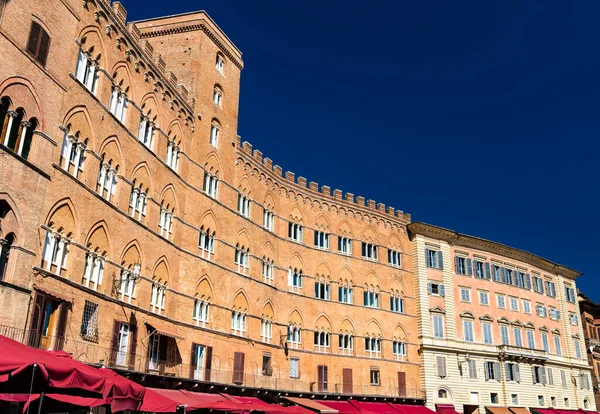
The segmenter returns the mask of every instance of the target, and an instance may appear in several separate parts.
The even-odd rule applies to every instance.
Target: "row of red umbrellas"
[[[66,411],[74,407],[92,407],[110,404],[111,411],[116,412],[125,410],[164,413],[175,412],[178,406],[186,406],[188,410],[205,409],[240,412],[261,411],[274,414],[314,414],[310,411],[298,406],[286,407],[266,403],[254,398],[243,398],[217,394],[197,393],[184,390],[173,390],[146,388],[122,376],[107,368],[95,368],[72,359],[70,355],[62,351],[50,351],[35,349],[0,335],[0,401],[24,403],[24,411],[33,408],[36,412],[43,404],[45,412]]]

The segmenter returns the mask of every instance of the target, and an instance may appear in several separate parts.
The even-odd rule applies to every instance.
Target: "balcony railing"
[[[541,349],[534,349],[509,345],[497,345],[498,352],[507,356],[511,356],[524,358],[543,359],[548,359],[548,354],[545,350]]]
[[[120,352],[111,348],[102,347],[95,343],[68,337],[62,338],[41,335],[36,332],[0,325],[0,334],[30,346],[41,349],[63,350],[71,355],[74,359],[87,364],[101,365],[119,370],[125,370],[221,385],[242,385],[246,387],[274,390],[285,392],[345,395],[378,396],[406,398],[423,398],[423,393],[415,385],[407,384],[405,394],[401,396],[395,379],[382,377],[379,385],[361,382],[354,382],[350,390],[340,382],[328,382],[326,388],[319,389],[317,382],[300,378],[290,378],[288,372],[273,367],[270,371],[271,375],[262,375],[262,366],[254,364],[247,364],[243,373],[221,368],[222,363],[219,358],[213,355],[211,370],[191,368],[189,364],[182,363],[177,349],[167,353],[170,357],[166,359],[153,359],[148,357],[147,343],[138,344],[138,350],[136,354]]]

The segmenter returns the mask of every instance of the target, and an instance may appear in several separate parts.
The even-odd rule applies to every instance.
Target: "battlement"
[[[254,150],[252,144],[246,141],[242,141],[238,135],[236,145],[240,152],[252,160],[264,167],[264,169],[286,184],[291,184],[300,191],[305,191],[319,195],[333,200],[337,203],[343,205],[350,205],[364,209],[375,211],[380,214],[390,216],[406,222],[410,222],[411,218],[409,214],[373,200],[368,200],[365,204],[365,198],[361,196],[356,196],[352,193],[348,192],[344,193],[342,190],[334,189],[332,194],[330,187],[325,185],[320,186],[317,182],[311,181],[307,183],[307,179],[301,176],[297,177],[293,171],[285,171],[278,165],[274,165],[271,159],[263,156],[262,152],[258,150]]]

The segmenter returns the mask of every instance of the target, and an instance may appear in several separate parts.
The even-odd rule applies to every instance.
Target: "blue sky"
[[[600,153],[599,134],[600,56],[598,52],[600,1],[528,1],[524,2],[458,1],[384,1],[358,2],[338,0],[316,1],[204,1],[180,0],[176,2],[124,0],[131,20],[205,9],[242,51],[245,64],[242,74],[239,134],[284,168],[313,181],[382,202],[412,214],[412,218],[523,249],[584,272],[577,285],[595,301],[600,301],[598,200]]]

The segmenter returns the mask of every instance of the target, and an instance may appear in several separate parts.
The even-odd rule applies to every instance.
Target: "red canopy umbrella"
[[[39,393],[44,392],[65,393],[83,396],[100,397],[107,397],[112,389],[112,383],[103,376],[84,368],[89,366],[81,363],[73,364],[64,362],[67,358],[57,358],[54,354],[47,351],[35,349],[8,338],[0,335],[0,392],[11,393]]]

